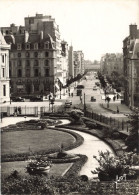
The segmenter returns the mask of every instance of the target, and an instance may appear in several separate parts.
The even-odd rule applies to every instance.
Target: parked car
[[[92,96],[91,99],[92,102],[96,102],[96,98],[95,100],[94,96]]]
[[[31,98],[30,96],[30,101],[36,102],[39,101],[43,101],[43,98],[40,96],[32,96]]]
[[[69,104],[68,103],[71,105],[72,105],[72,101],[70,100],[66,100],[65,104]]]
[[[16,102],[24,102],[26,100],[24,98],[20,97],[11,97],[11,101]]]
[[[47,96],[43,96],[43,101],[48,101],[49,99],[49,97]]]
[[[95,86],[94,85],[93,90],[97,90],[97,87]]]
[[[66,103],[65,101],[65,108],[70,108],[71,106],[72,105],[68,102]]]

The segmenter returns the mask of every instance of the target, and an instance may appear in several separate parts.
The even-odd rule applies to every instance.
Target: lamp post
[[[60,84],[60,100],[61,98],[61,90],[62,86],[61,85],[61,81]]]
[[[84,94],[84,114],[85,116],[86,109],[85,96],[85,92]]]

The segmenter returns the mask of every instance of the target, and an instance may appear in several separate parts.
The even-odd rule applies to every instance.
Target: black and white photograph
[[[139,0],[0,0],[0,105],[1,177],[0,194],[5,195],[139,195]]]

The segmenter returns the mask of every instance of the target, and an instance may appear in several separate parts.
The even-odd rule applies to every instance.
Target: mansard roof
[[[53,44],[54,42],[51,36],[49,35],[51,34],[44,34],[46,35],[42,37],[42,40],[40,34],[36,34],[25,32],[25,34],[8,35],[5,36],[5,39],[8,44],[12,43],[12,49],[16,49],[17,48],[16,45],[18,44],[22,44],[22,49],[26,48],[25,47],[25,44],[30,44],[30,49],[33,49],[34,48],[34,44],[37,43],[38,43],[38,49],[43,49],[44,43],[49,42],[49,49],[55,49]],[[27,36],[27,38],[24,37]],[[26,43],[25,41],[26,38]]]

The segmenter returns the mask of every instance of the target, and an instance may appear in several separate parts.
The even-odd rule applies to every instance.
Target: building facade
[[[18,27],[13,24],[9,27],[2,27],[1,29],[5,37],[7,43],[11,43],[10,60],[10,68],[11,88],[11,92],[15,95],[46,95],[50,93],[56,94],[60,89],[59,85],[64,85],[65,81],[64,78],[66,77],[64,72],[66,64],[64,60],[65,56],[62,55],[63,43],[61,42],[59,28],[54,19],[50,16],[44,16],[41,14],[36,14],[36,16],[30,17],[25,17],[25,27],[20,26]],[[64,65],[61,64],[64,63]]]
[[[69,78],[74,77],[74,55],[73,46],[71,46],[69,47],[68,56],[68,60],[69,74]]]
[[[9,73],[9,55],[10,45],[7,44],[1,32],[0,33],[0,101],[1,103],[7,101],[5,102],[10,101],[10,87],[9,82],[10,84]]]
[[[75,77],[79,74],[84,74],[84,55],[82,51],[74,51],[73,55],[74,53],[74,77]]]
[[[101,73],[105,75],[112,76],[113,71],[114,72],[116,72],[120,75],[123,74],[123,55],[119,53],[108,53],[104,55],[103,55],[100,62],[100,67]]]
[[[124,75],[126,79],[125,84],[125,93],[124,98],[126,105],[128,105],[130,108],[139,107],[139,31],[136,24],[132,25],[132,23],[129,27],[129,36],[124,39],[123,44],[123,50],[124,68]]]

